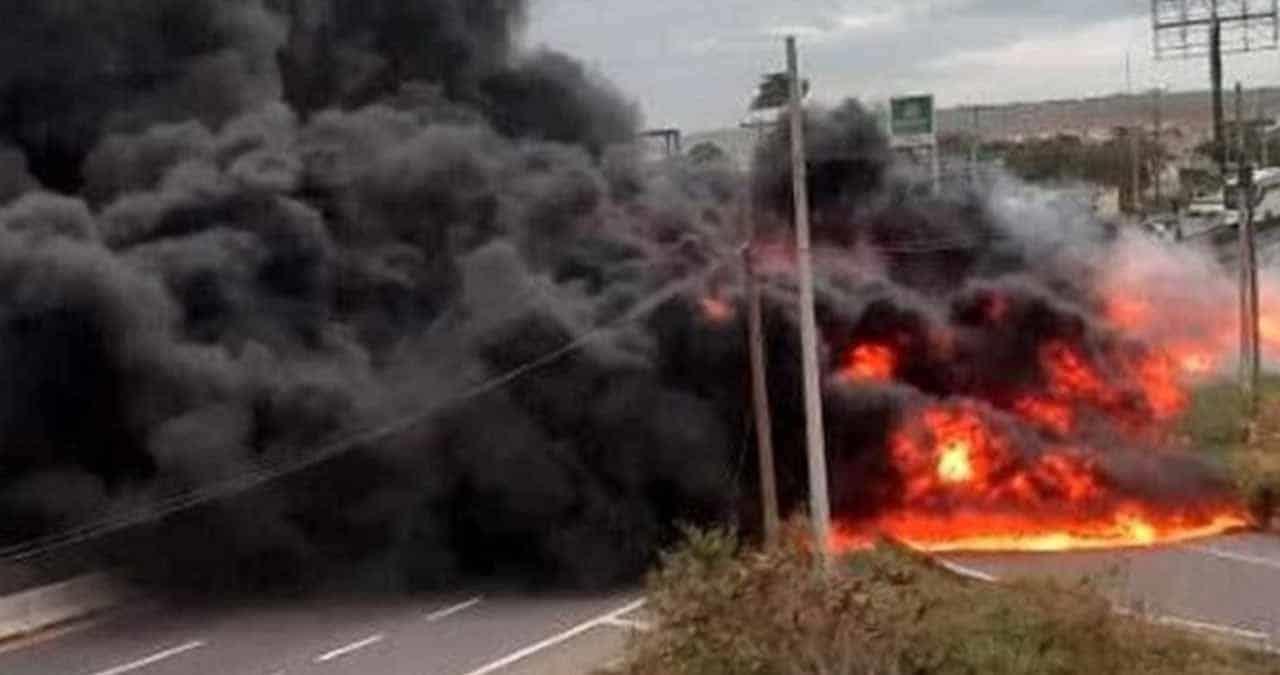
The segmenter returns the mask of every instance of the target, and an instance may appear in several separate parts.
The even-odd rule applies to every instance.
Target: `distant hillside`
[[[1100,98],[1017,103],[983,107],[979,114],[981,135],[988,140],[1003,139],[1015,140],[1066,133],[1093,138],[1104,138],[1117,126],[1141,125],[1149,129],[1154,127],[1153,98],[1149,93],[1135,96],[1117,95]],[[1210,91],[1170,92],[1162,95],[1163,123],[1166,129],[1178,128],[1182,131],[1187,144],[1194,144],[1210,137],[1212,120]],[[1246,91],[1245,98],[1247,116],[1275,118],[1280,114],[1280,88],[1271,87]],[[942,132],[970,132],[973,127],[973,111],[969,106],[939,110],[939,127]],[[1229,90],[1226,95],[1227,119],[1234,119],[1234,94]]]
[[[1154,129],[1153,100],[1150,94],[1129,96],[1119,95],[1097,98],[1002,104],[982,107],[979,113],[980,132],[985,140],[1012,140],[1068,134],[1098,140],[1108,139],[1116,127],[1140,125],[1147,129]],[[1175,152],[1189,150],[1210,137],[1212,121],[1211,94],[1207,91],[1167,92],[1160,98],[1166,147]],[[686,149],[700,142],[711,142],[722,148],[739,167],[748,168],[756,140],[756,133],[739,127],[692,133],[685,140]],[[1252,118],[1280,118],[1280,86],[1245,91],[1246,114]],[[941,133],[969,133],[974,128],[972,107],[954,107],[939,110],[939,129]],[[1234,119],[1234,93],[1228,90],[1225,101],[1228,121]]]

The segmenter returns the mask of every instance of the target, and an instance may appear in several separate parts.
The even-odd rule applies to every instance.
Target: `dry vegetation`
[[[1268,376],[1263,382],[1259,412],[1256,423],[1250,431],[1245,423],[1242,398],[1237,383],[1224,381],[1200,388],[1196,393],[1183,429],[1187,440],[1192,446],[1220,458],[1230,470],[1235,482],[1261,522],[1270,523],[1280,502],[1280,376]]]
[[[762,551],[743,546],[735,536],[721,532],[690,532],[684,546],[667,554],[648,582],[656,629],[636,638],[623,671],[628,675],[938,675],[1086,674],[1095,675],[1190,673],[1198,675],[1280,673],[1280,659],[1203,641],[1183,632],[1116,615],[1093,585],[1062,586],[1049,582],[990,584],[962,579],[909,552],[887,547],[841,560],[832,574],[820,575],[799,534],[791,537],[788,546]],[[1271,512],[1280,500],[1280,376],[1265,379],[1258,424],[1247,434],[1237,385],[1225,382],[1199,388],[1182,430],[1185,442],[1221,460],[1230,469],[1242,493],[1259,512]]]
[[[682,548],[665,556],[659,569],[651,575],[649,592],[657,629],[636,639],[623,672],[629,675],[680,675],[1045,674],[1197,673],[1208,674],[1280,673],[1280,661],[1196,640],[1191,636],[1113,614],[1105,601],[1088,586],[1066,587],[1044,584],[993,585],[961,579],[907,552],[889,549],[848,557],[829,575],[816,574],[814,562],[803,546],[793,545],[763,552],[746,549],[731,534],[694,532]]]

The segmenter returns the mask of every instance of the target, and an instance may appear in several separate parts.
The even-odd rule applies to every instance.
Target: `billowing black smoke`
[[[599,152],[608,144],[628,139],[638,119],[634,106],[572,59],[550,51],[524,55],[515,48],[515,37],[525,15],[525,0],[375,0],[355,3],[330,0],[151,0],[129,3],[95,0],[50,3],[37,0],[16,0],[4,4],[0,43],[0,136],[24,152],[30,172],[48,188],[74,192],[83,186],[82,162],[89,151],[111,133],[137,134],[161,123],[196,121],[213,130],[235,117],[277,100],[285,100],[304,118],[327,108],[355,109],[379,102],[411,106],[435,103],[419,113],[485,118],[505,134],[580,144]],[[6,157],[0,165],[20,175],[22,164]],[[10,197],[16,188],[0,185]]]
[[[276,586],[353,573],[377,584],[431,584],[474,573],[584,584],[609,583],[639,573],[680,522],[750,521],[752,485],[742,329],[733,316],[742,208],[753,202],[778,222],[767,235],[785,250],[786,167],[779,137],[762,150],[755,193],[727,166],[644,163],[612,146],[635,132],[636,109],[574,60],[553,52],[526,53],[516,44],[525,4],[516,0],[372,0],[358,3],[285,0],[22,0],[0,12],[0,135],[0,363],[0,541],[16,542],[296,461],[346,435],[416,416],[414,425],[364,439],[330,461],[112,539],[103,554],[151,579],[190,584]],[[852,104],[809,120],[827,363],[852,339],[883,335],[919,344],[905,380],[927,395],[964,394],[979,389],[973,377],[1037,378],[1012,329],[1001,328],[1008,350],[984,352],[973,345],[1004,344],[975,328],[949,353],[932,342],[940,325],[964,326],[986,283],[1014,289],[1033,329],[1088,340],[1090,299],[1075,268],[974,195],[923,199],[901,175],[869,117]],[[874,458],[903,395],[875,389],[834,394],[829,405],[837,475],[853,475]],[[791,286],[785,263],[769,280],[770,353],[780,448],[802,448]],[[802,465],[786,454],[783,481],[792,500],[801,498]],[[730,316],[705,310],[708,299],[728,306]]]
[[[342,434],[433,411],[410,430],[369,441],[330,463],[112,541],[107,553],[155,578],[190,583],[295,582],[339,567],[428,584],[464,572],[518,572],[532,577],[598,583],[638,571],[677,520],[716,521],[729,515],[737,397],[691,389],[664,370],[664,349],[646,325],[623,321],[585,346],[501,388],[469,397],[470,388],[553,352],[656,292],[697,275],[733,251],[722,231],[734,187],[723,169],[663,177],[609,146],[634,135],[635,107],[567,55],[517,49],[523,1],[401,0],[363,3],[151,0],[134,4],[85,0],[71,3],[21,2],[5,6],[0,126],[5,142],[0,219],[0,537],[12,543],[290,462]]]

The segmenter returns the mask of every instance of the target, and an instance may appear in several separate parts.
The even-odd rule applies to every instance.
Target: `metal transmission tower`
[[[1214,143],[1215,158],[1225,180],[1227,140],[1225,136],[1222,83],[1222,55],[1276,49],[1280,41],[1280,14],[1277,0],[1152,0],[1152,15],[1156,59],[1209,57],[1213,93]]]

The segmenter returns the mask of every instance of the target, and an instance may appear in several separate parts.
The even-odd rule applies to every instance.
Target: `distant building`
[[[736,127],[717,130],[694,133],[687,135],[685,144],[688,149],[705,142],[712,143],[724,151],[732,164],[741,171],[747,171],[751,168],[757,143],[761,132],[754,129]]]

